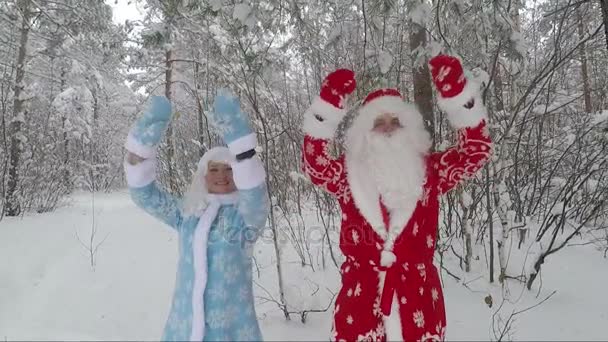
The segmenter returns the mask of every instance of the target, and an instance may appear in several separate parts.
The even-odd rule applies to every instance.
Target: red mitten
[[[346,69],[338,69],[328,75],[323,82],[321,86],[320,97],[325,101],[340,109],[345,109],[345,98],[354,91],[356,87],[356,81],[354,77],[355,76],[353,71]]]
[[[307,112],[304,116],[303,125],[303,131],[308,135],[314,138],[323,139],[332,139],[338,126],[347,112],[346,107],[346,97],[356,89],[356,83],[353,71],[346,69],[338,69],[327,76],[321,85],[320,96],[315,99]]]
[[[466,80],[461,63],[456,57],[445,55],[438,55],[430,60],[429,63],[431,70],[433,82],[443,98],[451,98],[461,93],[466,84]]]

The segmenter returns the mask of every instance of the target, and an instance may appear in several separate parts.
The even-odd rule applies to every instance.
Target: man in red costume
[[[473,176],[489,158],[492,146],[487,127],[486,110],[482,102],[479,85],[465,78],[459,59],[441,54],[430,61],[433,81],[439,93],[438,103],[458,133],[458,145],[441,152],[430,153],[430,136],[425,130],[422,116],[415,106],[404,101],[396,89],[380,89],[369,94],[363,102],[358,115],[346,133],[346,153],[335,159],[326,150],[346,112],[346,97],[354,91],[356,84],[352,70],[340,69],[328,75],[321,87],[320,93],[304,116],[303,170],[314,184],[336,196],[342,211],[340,247],[346,259],[341,268],[342,287],[337,297],[334,312],[333,341],[444,340],[446,324],[445,308],[439,275],[433,261],[438,229],[439,197],[455,187],[465,178]]]

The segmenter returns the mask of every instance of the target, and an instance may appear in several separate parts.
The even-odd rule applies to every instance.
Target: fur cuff
[[[136,139],[134,135],[130,132],[125,143],[125,148],[129,151],[145,159],[149,159],[155,156],[156,146],[147,146],[141,143],[140,141]]]
[[[155,158],[147,159],[137,164],[133,165],[128,162],[126,156],[124,162],[123,161],[126,177],[127,183],[130,188],[140,188],[150,184],[155,181],[155,173],[156,165]]]
[[[240,190],[248,190],[254,188],[263,184],[266,177],[265,171],[261,161],[257,156],[237,162],[232,163],[233,176],[236,187]]]
[[[228,147],[231,153],[235,156],[239,154],[255,148],[257,145],[257,139],[255,133],[251,133],[235,140],[228,144]]]
[[[470,127],[475,127],[483,120],[487,120],[487,110],[483,104],[479,88],[479,84],[471,80],[467,80],[467,83],[462,92],[454,97],[446,98],[439,96],[438,101],[438,106],[446,113],[449,123],[456,129],[460,129]],[[466,108],[465,105],[472,99],[474,100],[474,104],[472,108]]]
[[[345,109],[338,108],[318,97],[317,97],[306,112],[305,112],[303,120],[303,129],[304,133],[314,138],[321,139],[330,139],[334,137],[336,129],[348,111]],[[316,115],[322,117],[325,121],[320,121],[314,116]]]

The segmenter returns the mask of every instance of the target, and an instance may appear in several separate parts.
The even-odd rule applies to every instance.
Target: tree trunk
[[[463,208],[462,232],[464,240],[465,246],[465,256],[464,260],[465,264],[465,272],[471,272],[472,250],[472,237],[473,233],[472,229],[471,220],[469,217],[469,207],[465,205],[462,199],[462,194],[461,196],[461,201]]]
[[[174,154],[175,154],[173,134],[173,124],[174,123],[170,122],[167,129],[167,161],[169,177],[169,186],[171,193],[175,194],[178,190],[177,183],[177,175],[174,166]],[[166,62],[165,81],[165,96],[171,103],[172,97],[172,67],[173,49],[166,50],[166,57],[165,64]]]
[[[584,109],[586,113],[592,113],[592,106],[589,81],[588,70],[587,58],[586,53],[586,44],[583,42],[580,46],[581,69],[581,73],[583,84],[584,105]],[[584,20],[581,14],[579,7],[576,12],[577,12],[578,26],[578,34],[581,41],[585,38],[585,29],[583,20]]]
[[[420,111],[423,117],[425,127],[431,136],[432,143],[431,152],[435,149],[434,118],[432,99],[432,90],[430,73],[426,61],[421,65],[417,65],[415,56],[413,56],[413,71],[414,100]],[[416,51],[420,48],[426,48],[427,42],[427,36],[425,28],[412,21],[410,23],[411,30],[410,37],[410,51]]]
[[[489,229],[490,249],[490,258],[489,265],[490,279],[490,283],[494,283],[494,247],[493,224],[493,217],[491,208],[491,196],[490,177],[489,166],[486,166],[485,170],[486,174],[486,191],[487,209]]]
[[[66,127],[67,115],[64,111],[61,118],[62,122],[62,136],[64,157],[63,164],[63,174],[65,186],[68,191],[72,189],[71,180],[71,176],[69,166],[70,155],[69,146],[69,136]],[[66,77],[67,71],[65,66],[61,68],[60,79],[60,93],[65,90],[66,83]]]
[[[18,167],[22,150],[22,124],[25,118],[24,100],[21,99],[21,95],[24,89],[24,82],[27,46],[30,29],[30,21],[32,14],[30,11],[30,0],[22,0],[17,2],[19,8],[22,15],[22,21],[20,31],[20,37],[19,48],[16,60],[16,72],[14,89],[13,110],[13,118],[10,124],[9,132],[11,136],[10,141],[10,156],[8,168],[8,178],[7,195],[5,203],[6,216],[17,216],[21,212],[21,208],[17,194],[17,189],[19,181]]]
[[[605,35],[606,43],[606,47],[608,50],[608,0],[599,0],[601,5],[602,11],[603,20]]]
[[[206,151],[205,148],[205,136],[204,134],[206,125],[208,127],[204,113],[204,109],[202,101],[200,94],[201,90],[201,85],[199,80],[200,68],[199,63],[194,63],[195,73],[194,77],[195,85],[195,98],[197,106],[197,129],[198,141],[200,145],[199,152],[199,157],[202,157]]]
[[[496,70],[495,70],[493,83],[495,96],[496,102],[495,100],[496,106],[496,112],[501,114],[499,115],[502,117],[506,115],[503,113],[504,109],[503,86],[501,72],[500,68],[500,64],[498,61],[496,65]]]

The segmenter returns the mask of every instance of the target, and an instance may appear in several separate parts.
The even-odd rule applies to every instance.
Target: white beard
[[[366,161],[370,177],[376,186],[383,202],[391,214],[396,213],[409,217],[422,193],[425,179],[425,166],[424,157],[427,149],[413,141],[405,128],[400,128],[390,136],[373,132],[369,132],[366,137],[367,143],[365,147]]]

